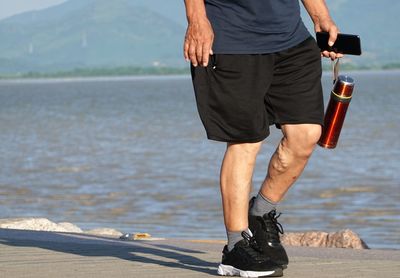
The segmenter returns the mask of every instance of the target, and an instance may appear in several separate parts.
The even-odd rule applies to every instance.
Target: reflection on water
[[[138,78],[115,80],[53,82],[0,82],[0,218],[33,216],[73,222],[86,229],[107,226],[127,232],[148,232],[156,236],[196,238],[224,238],[218,182],[219,164],[225,148],[224,144],[207,141],[197,114],[190,80],[186,77],[174,78]],[[400,80],[400,72],[352,73],[356,83],[355,95],[350,107],[338,148],[334,150],[317,149],[304,174],[280,207],[283,212],[281,218],[286,230],[293,231],[317,229],[331,231],[348,228],[358,232],[370,246],[382,248],[400,248],[399,162],[400,152],[399,144],[400,116],[398,112]],[[254,193],[262,181],[268,160],[280,138],[279,130],[273,130],[271,137],[267,139],[259,156],[254,178]],[[325,91],[330,92],[331,82],[328,75],[324,80]]]

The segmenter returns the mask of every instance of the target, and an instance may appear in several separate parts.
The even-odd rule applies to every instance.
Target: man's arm
[[[191,61],[194,67],[199,65],[203,66],[208,66],[209,56],[213,52],[211,50],[214,37],[214,34],[210,23],[207,17],[206,12],[204,0],[185,0],[186,12],[188,22],[188,26],[185,38],[184,45],[184,56],[187,61]]]
[[[330,16],[328,8],[324,0],[302,0],[303,4],[311,18],[314,24],[315,31],[317,32],[324,31],[329,33],[329,40],[328,44],[331,46],[335,43],[338,33],[338,29],[336,25]],[[331,58],[332,60],[343,57],[343,55],[338,53],[325,51],[321,53],[325,57]]]

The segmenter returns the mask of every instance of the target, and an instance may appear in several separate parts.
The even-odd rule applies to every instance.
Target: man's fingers
[[[329,37],[328,44],[329,46],[333,46],[337,38],[338,31],[336,27],[332,27],[330,31],[329,32]]]
[[[322,54],[324,57],[329,58],[330,57],[330,53],[327,51],[323,51]]]
[[[209,62],[209,60],[210,50],[205,47],[203,47],[203,56],[202,65],[203,67],[207,67],[207,66]]]
[[[202,64],[205,68],[208,65],[209,61],[209,54],[210,56],[212,52],[211,49],[211,43],[205,43],[203,46],[203,52],[202,56],[203,56]]]
[[[196,53],[196,48],[194,42],[190,42],[192,43],[189,43],[189,49],[188,53],[189,55],[189,59],[193,65],[194,66],[196,67],[198,64]]]
[[[335,60],[335,59],[344,57],[344,55],[340,53],[331,52],[325,51],[324,51],[320,54],[324,57],[332,59],[330,60]]]
[[[196,48],[196,56],[198,64],[199,65],[201,66],[203,62],[203,46],[202,44],[198,44]]]
[[[209,43],[204,44],[204,45],[196,43],[195,41],[186,41],[184,45],[184,51],[185,59],[191,61],[191,62],[195,67],[199,65],[206,67],[208,65],[209,59],[209,55],[212,53],[211,48],[211,44]]]
[[[189,50],[189,43],[185,38],[184,46],[184,50],[183,48],[184,53],[184,57],[186,61],[189,61],[189,52],[188,54]]]

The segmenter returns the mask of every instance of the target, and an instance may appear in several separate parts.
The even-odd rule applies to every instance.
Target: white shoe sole
[[[241,270],[229,265],[226,265],[220,264],[218,268],[218,274],[222,276],[235,276],[252,278],[261,277],[267,277],[272,275],[277,276],[281,276],[281,273],[276,273],[280,271],[278,271],[272,270],[274,271],[247,271]]]

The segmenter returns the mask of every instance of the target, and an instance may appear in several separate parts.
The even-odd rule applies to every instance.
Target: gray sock
[[[262,216],[266,213],[270,212],[272,210],[276,209],[276,207],[278,203],[275,203],[270,200],[261,194],[261,192],[259,192],[255,199],[255,200],[252,207],[250,209],[250,214],[254,216]]]
[[[238,232],[235,232],[227,231],[228,244],[227,245],[228,251],[230,251],[234,248],[235,244],[243,239],[242,235],[242,231]],[[245,231],[250,235],[252,235],[251,231],[248,228],[243,231]]]

